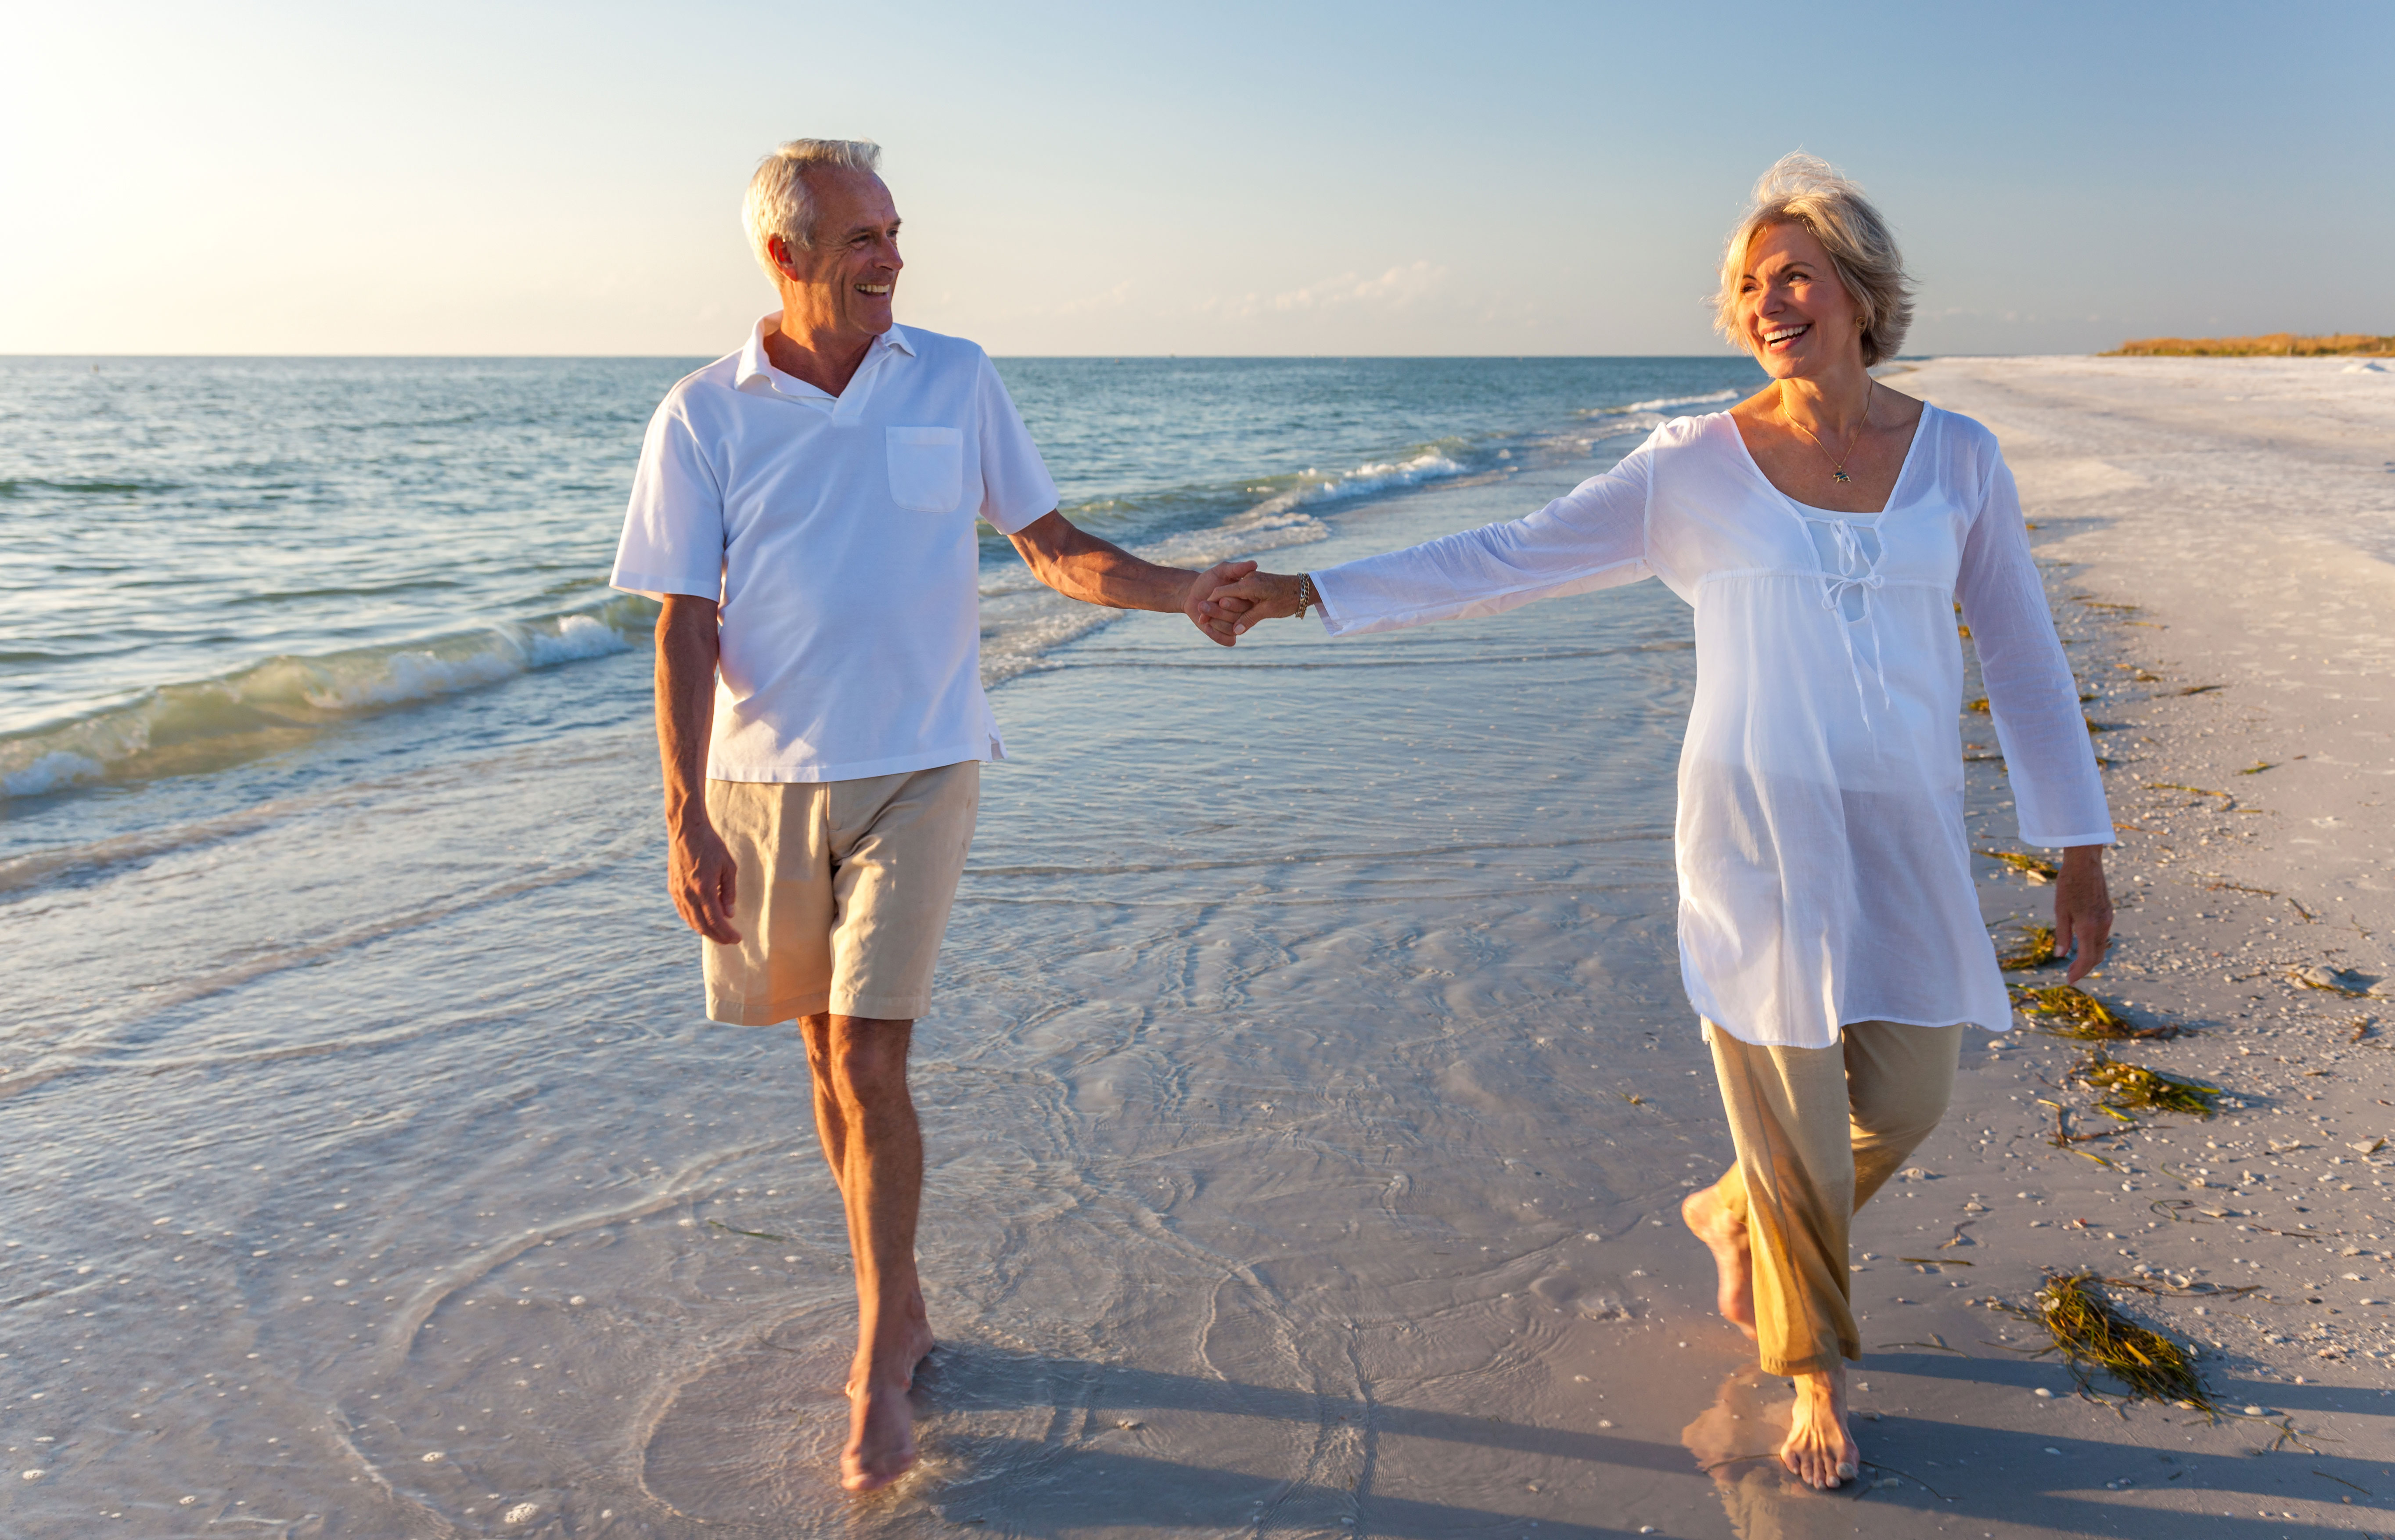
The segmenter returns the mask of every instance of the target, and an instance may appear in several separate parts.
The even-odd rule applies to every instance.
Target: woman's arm
[[[2013,477],[1999,458],[1979,511],[1965,540],[1956,592],[1978,657],[2012,790],[2022,842],[2065,851],[2055,899],[2056,951],[2071,957],[2068,978],[2074,983],[2101,962],[2113,916],[2102,870],[2102,850],[2115,840],[2073,673],[2063,651],[2029,545]]]
[[[1451,535],[1416,546],[1300,576],[1259,572],[1214,590],[1211,613],[1242,633],[1259,621],[1297,613],[1303,579],[1311,577],[1328,632],[1332,636],[1499,613],[1538,600],[1626,583],[1650,576],[1644,541],[1652,446],[1644,446],[1617,466],[1525,518]]]

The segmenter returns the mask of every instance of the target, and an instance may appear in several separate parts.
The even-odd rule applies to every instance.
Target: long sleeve
[[[1651,481],[1652,440],[1614,467],[1525,518],[1451,535],[1404,550],[1351,562],[1313,574],[1327,632],[1333,636],[1388,630],[1436,620],[1493,615],[1535,601],[1628,583],[1653,575],[1646,558],[1646,513]]]
[[[2013,475],[1999,458],[1994,460],[1986,495],[1963,545],[1956,592],[1976,649],[2015,799],[2021,841],[2031,845],[2053,847],[2114,843],[2115,837],[2071,666],[2060,644],[2031,551]]]

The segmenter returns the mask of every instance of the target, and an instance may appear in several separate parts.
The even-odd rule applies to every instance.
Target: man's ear
[[[791,272],[792,255],[788,241],[783,235],[772,234],[767,237],[767,256],[777,270],[786,277],[796,277]]]

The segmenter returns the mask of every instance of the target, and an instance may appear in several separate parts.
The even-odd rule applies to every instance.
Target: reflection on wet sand
[[[1749,1364],[1725,1377],[1712,1404],[1682,1431],[1682,1441],[1699,1467],[1711,1475],[1738,1540],[1825,1540],[1855,1533],[1854,1502],[1871,1478],[1867,1465],[1863,1480],[1827,1494],[1809,1489],[1786,1469],[1776,1453],[1788,1436],[1793,1400],[1787,1384]]]
[[[905,1532],[908,1517],[1025,1534],[1218,1528],[1226,1522],[1334,1532],[1364,1524],[1374,1533],[1429,1536],[1470,1533],[1522,1520],[1519,1512],[1376,1491],[1383,1447],[1405,1440],[1433,1440],[1466,1456],[1491,1450],[1609,1473],[1680,1476],[1687,1456],[1662,1441],[1141,1368],[973,1342],[944,1346],[919,1374],[916,1397],[924,1457],[919,1468],[871,1508],[877,1533]],[[682,1385],[649,1434],[641,1476],[654,1501],[715,1533],[777,1533],[869,1511],[841,1498],[824,1474],[845,1429],[839,1341],[797,1320]],[[1546,1517],[1542,1534],[1619,1533],[1619,1529]]]

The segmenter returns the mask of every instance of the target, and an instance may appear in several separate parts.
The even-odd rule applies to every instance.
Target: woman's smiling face
[[[1739,285],[1737,312],[1740,339],[1774,378],[1816,378],[1840,367],[1861,368],[1860,313],[1819,240],[1800,223],[1777,223],[1760,230],[1750,244]]]

